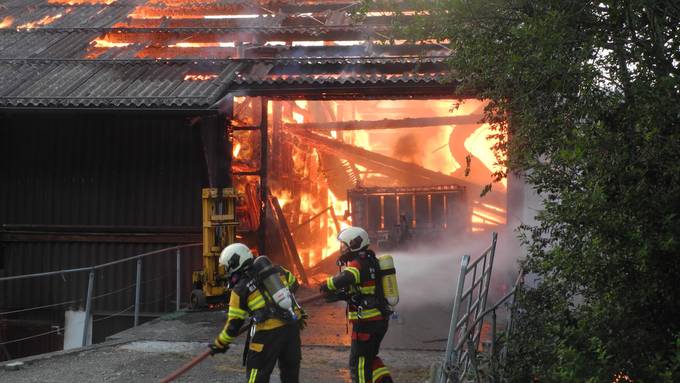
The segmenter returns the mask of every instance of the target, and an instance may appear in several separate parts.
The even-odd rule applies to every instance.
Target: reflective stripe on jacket
[[[349,307],[348,314],[348,319],[353,322],[363,320],[380,320],[384,319],[381,311],[379,302],[382,298],[376,288],[379,276],[379,265],[377,259],[365,252],[362,252],[346,265],[341,272],[327,279],[326,284],[327,288],[331,291],[346,289],[351,297],[359,295],[372,300],[375,304],[365,307],[355,304],[351,298],[348,303]]]
[[[223,329],[218,336],[219,341],[223,344],[229,344],[237,334],[240,329],[247,318],[257,311],[265,308],[267,303],[266,298],[260,290],[253,279],[242,278],[231,291],[227,320]],[[296,278],[292,273],[283,267],[278,266],[282,283],[286,286],[293,292],[298,286]],[[284,326],[286,323],[277,318],[269,318],[256,325],[256,331],[270,330]],[[296,309],[296,314],[300,314]]]

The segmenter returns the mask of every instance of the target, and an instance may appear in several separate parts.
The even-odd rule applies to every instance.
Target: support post
[[[180,249],[177,249],[176,252],[176,311],[180,311],[181,287],[181,253]]]
[[[85,347],[87,345],[88,335],[90,330],[89,325],[90,321],[90,317],[92,309],[92,299],[94,286],[95,276],[95,272],[93,268],[89,274],[88,287],[86,299],[86,307],[84,323],[83,328],[82,347]]]
[[[233,110],[233,97],[227,101],[227,114],[223,113],[215,115],[210,115],[202,117],[200,129],[204,155],[205,159],[208,177],[208,182],[210,187],[219,189],[232,186],[231,172],[231,141],[228,136],[228,125],[232,120],[226,115]]]
[[[140,297],[141,279],[142,263],[141,259],[138,259],[137,262],[136,280],[135,291],[135,299],[134,322],[134,327],[138,327],[139,313]]]
[[[261,114],[260,127],[261,143],[260,147],[261,152],[260,167],[260,219],[258,233],[259,254],[265,254],[266,250],[266,210],[268,198],[268,176],[267,178],[268,169],[268,100],[262,96],[261,101]]]

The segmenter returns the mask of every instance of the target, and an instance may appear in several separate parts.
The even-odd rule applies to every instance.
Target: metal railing
[[[462,259],[458,282],[454,297],[452,314],[443,365],[433,378],[436,383],[459,383],[459,377],[464,375],[470,363],[470,341],[472,346],[478,347],[481,335],[482,324],[479,320],[481,314],[485,309],[491,278],[492,269],[497,241],[497,235],[495,231],[492,235],[492,243],[478,258],[470,263],[470,255],[464,255]],[[464,335],[471,334],[471,339]]]
[[[134,309],[134,327],[139,325],[141,288],[143,284],[141,280],[142,272],[142,260],[147,257],[167,253],[176,252],[176,310],[180,310],[181,294],[181,257],[183,249],[201,247],[202,243],[194,243],[155,250],[139,254],[129,257],[93,266],[13,276],[0,277],[0,282],[11,281],[84,272],[89,272],[88,284],[85,301],[85,322],[83,328],[82,347],[86,346],[91,330],[89,320],[92,314],[92,306],[93,300],[135,287],[135,293],[134,304],[117,313],[104,318],[97,319],[97,321],[106,319]],[[137,261],[136,268],[136,279],[134,284],[112,292],[106,292],[97,296],[93,296],[96,279],[96,271],[135,260]],[[47,308],[56,307],[83,301],[81,299],[74,300],[4,312],[0,312],[0,316]],[[50,334],[64,330],[63,327],[58,329],[28,337],[7,341],[0,344],[3,345]]]
[[[501,341],[503,336],[498,336],[498,328],[497,311],[502,307],[506,305],[510,305],[510,313],[504,333],[506,340],[513,330],[513,321],[516,317],[516,312],[515,297],[523,285],[524,272],[520,270],[512,289],[492,306],[481,314],[479,316],[470,329],[463,337],[467,345],[468,356],[467,365],[459,369],[461,373],[458,380],[463,381],[466,375],[470,376],[474,382],[480,383],[482,374],[481,368],[478,363],[478,346],[474,342],[474,336],[473,331],[476,325],[482,325],[488,315],[491,315],[491,333],[489,341],[488,360],[488,382],[494,382],[498,381],[498,366],[502,365],[507,349],[506,342],[503,343],[503,348],[500,355],[498,355],[498,346]],[[469,372],[471,366],[473,371]]]
[[[453,383],[472,382],[481,383],[483,375],[485,382],[500,382],[498,367],[502,365],[504,358],[507,353],[507,343],[502,340],[507,338],[513,330],[513,320],[516,316],[515,297],[522,287],[524,274],[521,269],[511,290],[500,299],[491,307],[486,309],[486,305],[497,241],[497,233],[493,233],[491,244],[472,264],[468,255],[463,257],[456,292],[454,297],[451,323],[445,356],[443,363],[436,363],[431,372],[431,383]],[[487,358],[487,362],[480,365],[484,358],[480,358],[479,349],[484,323],[491,315],[490,333],[487,350],[482,350]],[[498,311],[506,306],[510,307],[504,332],[499,336]],[[499,347],[502,343],[502,348],[499,354]]]

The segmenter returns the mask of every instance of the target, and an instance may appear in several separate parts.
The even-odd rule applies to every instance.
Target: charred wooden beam
[[[431,117],[425,118],[383,119],[385,120],[363,121],[320,122],[316,123],[286,124],[283,126],[287,129],[328,130],[363,130],[384,129],[411,128],[431,126],[439,126],[455,124],[460,125],[478,124],[483,115],[465,115],[463,116]]]
[[[219,189],[232,186],[231,171],[231,141],[227,138],[228,125],[231,121],[231,114],[233,111],[233,98],[227,104],[227,109],[226,113],[212,116],[206,116],[202,118],[200,130],[208,177],[209,187]]]
[[[269,193],[268,203],[271,207],[278,224],[279,231],[284,241],[285,247],[289,249],[289,254],[292,259],[291,261],[298,271],[304,284],[308,286],[309,282],[306,273],[296,246],[287,223],[287,221],[284,215],[277,198],[273,196]]]

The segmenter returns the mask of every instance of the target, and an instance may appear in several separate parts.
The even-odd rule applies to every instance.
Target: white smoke
[[[386,340],[387,347],[402,348],[416,348],[439,349],[445,345],[441,340],[447,336],[455,292],[463,255],[470,255],[472,260],[476,259],[492,244],[492,232],[466,233],[436,242],[418,244],[404,250],[389,252],[394,258],[400,295],[400,300],[396,308],[397,314],[393,321]],[[511,289],[518,272],[518,260],[520,256],[519,244],[513,231],[500,226],[499,231],[492,276],[487,303],[487,309]]]

